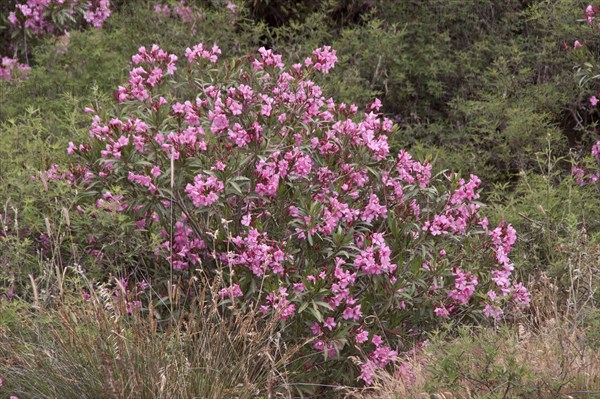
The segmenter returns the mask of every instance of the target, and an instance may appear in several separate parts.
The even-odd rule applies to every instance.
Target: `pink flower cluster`
[[[101,28],[105,20],[111,15],[110,6],[110,0],[92,0],[88,2],[88,6],[86,11],[84,14],[84,19],[91,25],[96,28]]]
[[[172,13],[169,4],[154,3],[154,12],[162,16],[168,17],[172,15],[187,24],[192,25],[203,20],[205,16],[200,12],[196,10],[193,4],[188,4],[188,1],[184,0],[180,0],[178,4],[173,9]]]
[[[51,22],[46,20],[45,14],[50,5],[50,2],[45,0],[28,0],[23,4],[16,4],[14,11],[9,12],[8,21],[15,27],[31,30],[35,35],[41,35],[52,31],[54,27]]]
[[[67,10],[73,17],[76,13],[78,8],[83,6],[85,10],[83,16],[86,22],[99,29],[110,15],[110,0],[27,0],[26,2],[15,5],[15,9],[9,13],[8,20],[14,28],[30,30],[34,35],[38,36],[50,33],[55,33],[58,28],[52,21],[50,10],[63,9]]]
[[[218,294],[222,298],[230,298],[232,299],[237,297],[241,297],[243,296],[243,292],[242,292],[240,287],[237,283],[230,286],[232,287],[227,287],[220,290]]]
[[[371,238],[372,243],[360,251],[355,260],[354,265],[356,268],[361,270],[367,275],[379,275],[385,273],[392,277],[398,266],[391,262],[391,250],[387,245],[382,233],[374,233]]]
[[[334,67],[336,62],[337,62],[336,51],[331,49],[331,46],[323,46],[325,47],[314,50],[312,54],[314,58],[308,58],[304,61],[306,66],[313,64],[315,69],[323,73],[324,74],[328,74],[330,70]]]
[[[31,35],[35,37],[50,35],[68,34],[68,29],[81,25],[84,21],[96,28],[101,28],[106,19],[110,16],[110,0],[27,0],[15,4],[14,8],[8,13],[9,29],[15,36]],[[28,72],[29,66],[19,63],[17,59],[3,57],[0,67],[0,79],[9,80],[23,76],[23,72]],[[19,41],[10,44],[18,54],[22,55],[29,50],[20,46]],[[70,18],[60,24],[55,17],[57,13],[67,13]]]
[[[177,55],[167,53],[154,44],[149,51],[144,47],[140,47],[137,54],[132,57],[132,61],[135,65],[146,64],[146,68],[141,66],[134,68],[130,71],[130,77],[128,87],[119,86],[116,95],[120,102],[136,99],[140,101],[148,100],[153,89],[162,82],[165,75],[173,75],[177,69],[175,65],[178,59]],[[160,98],[152,104],[158,109],[166,100]]]
[[[178,270],[188,270],[190,266],[199,264],[201,258],[206,248],[206,243],[196,236],[189,224],[185,215],[182,215],[179,221],[176,222],[172,242],[168,239],[162,243],[162,247],[168,254],[167,259],[172,265],[173,269]],[[166,231],[163,231],[164,238],[168,238]],[[155,252],[161,252],[158,247]]]
[[[458,181],[458,187],[449,198],[442,212],[434,215],[433,219],[425,222],[422,229],[433,235],[464,234],[468,231],[469,224],[475,220],[477,213],[479,209],[479,205],[471,201],[479,198],[477,191],[481,183],[480,179],[476,175],[471,175],[470,179],[467,183],[463,178]]]
[[[307,178],[312,170],[313,164],[311,158],[305,155],[296,147],[282,155],[280,152],[272,153],[267,160],[260,159],[255,166],[255,174],[257,181],[255,190],[260,196],[271,197],[275,196],[279,187],[280,182],[285,180],[288,175],[292,178],[303,179]]]
[[[118,281],[117,287],[114,288],[113,298],[122,300],[126,308],[126,312],[131,315],[135,309],[140,309],[142,306],[142,297],[146,292],[149,287],[148,283],[143,280],[130,285],[130,280],[123,278],[119,278]]]
[[[389,364],[397,361],[398,357],[398,350],[393,350],[388,346],[383,344],[383,340],[380,336],[376,335],[371,339],[375,347],[375,349],[364,363],[360,365],[360,374],[359,378],[363,380],[368,385],[372,384],[375,371],[379,368],[385,367]]]
[[[125,199],[123,195],[113,195],[110,191],[106,191],[102,196],[102,198],[97,199],[96,204],[96,208],[111,212],[122,212],[128,209],[128,204]]]
[[[272,310],[276,312],[279,316],[281,320],[285,320],[293,316],[296,310],[296,305],[291,302],[288,298],[289,294],[287,288],[281,287],[276,291],[272,292],[267,295],[266,301],[266,305],[262,305],[260,309],[265,313],[269,313]]]
[[[283,275],[285,270],[285,266],[291,262],[294,258],[284,252],[285,243],[279,243],[269,238],[266,232],[262,233],[258,232],[255,228],[251,228],[242,236],[237,236],[231,240],[235,250],[227,253],[225,257],[227,264],[234,266],[242,266],[250,269],[255,276],[259,277],[263,276],[267,273],[273,273],[277,275]]]
[[[597,141],[592,147],[591,152],[592,156],[596,159],[596,161],[600,163],[600,141]]]
[[[10,80],[17,79],[23,76],[32,69],[26,64],[21,64],[17,59],[6,57],[2,57],[0,65],[0,79],[5,80]]]
[[[572,167],[571,172],[574,177],[577,184],[583,186],[596,183],[600,180],[600,173],[597,172],[591,173],[587,171],[580,165],[573,164]],[[592,146],[591,153],[598,165],[600,162],[600,141],[598,141]]]
[[[519,309],[523,309],[529,305],[530,300],[530,296],[525,287],[519,283],[513,284],[511,276],[514,266],[511,262],[508,256],[517,239],[516,230],[509,224],[502,223],[497,227],[488,233],[492,240],[492,248],[495,254],[496,261],[499,267],[492,271],[492,280],[496,285],[496,290],[490,290],[488,293],[489,302],[484,309],[484,314],[489,317],[498,318],[502,316],[503,312],[498,303],[498,298],[511,296],[513,304]]]
[[[458,268],[456,268],[453,273],[455,279],[454,284],[454,288],[448,293],[448,297],[452,299],[457,303],[461,305],[465,304],[470,300],[473,295],[478,284],[478,279],[469,272],[465,272]]]
[[[262,70],[266,67],[273,67],[277,68],[281,70],[285,66],[282,61],[282,57],[280,54],[276,54],[273,50],[262,47],[258,50],[260,55],[260,59],[256,58],[253,62],[254,70]]]
[[[424,188],[428,186],[431,175],[431,164],[427,163],[422,163],[413,160],[411,155],[404,150],[400,150],[395,168],[399,179],[409,184],[418,184],[419,187]]]
[[[585,21],[590,25],[594,24],[597,15],[600,10],[598,7],[593,7],[592,5],[588,5],[585,10]],[[600,24],[598,24],[598,28],[600,29]]]
[[[188,184],[185,189],[186,193],[189,195],[195,207],[209,206],[216,202],[219,198],[218,193],[222,192],[224,188],[224,184],[214,176],[208,176],[199,174],[194,177],[194,184]]]
[[[170,16],[171,12],[170,8],[168,4],[155,3],[154,7],[153,8],[155,13],[164,15],[165,16]]]
[[[221,52],[220,48],[216,45],[214,45],[209,49],[204,47],[203,43],[199,43],[191,48],[188,47],[185,52],[186,57],[191,64],[197,62],[201,59],[207,59],[212,63],[216,63]]]
[[[592,5],[588,5],[585,10],[584,15],[584,19],[589,26],[594,25],[599,12],[600,12],[600,7],[593,7]],[[598,93],[595,94],[588,97],[588,101],[592,107],[596,107],[599,102],[600,102]],[[573,45],[573,49],[584,47],[587,43],[585,40],[582,44],[579,40],[575,40]],[[600,30],[600,22],[594,27]],[[569,49],[565,42],[564,48]]]
[[[150,192],[151,193],[155,193],[157,189],[156,185],[153,182],[153,178],[154,177],[143,174],[138,174],[134,172],[130,171],[129,170],[128,179],[130,181],[139,184],[143,186],[147,187]],[[152,169],[155,170],[156,172],[156,169]]]

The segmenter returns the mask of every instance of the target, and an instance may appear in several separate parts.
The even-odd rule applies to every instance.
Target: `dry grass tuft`
[[[232,398],[273,397],[280,392],[286,393],[286,366],[294,352],[294,348],[286,348],[278,338],[278,319],[266,318],[252,311],[245,313],[235,308],[223,309],[211,302],[196,301],[183,316],[171,315],[172,319],[161,321],[156,318],[156,308],[128,315],[126,310],[117,304],[107,290],[101,288],[94,291],[88,301],[65,303],[56,310],[44,309],[32,310],[20,317],[19,326],[0,327],[0,374],[4,380],[4,391],[25,398],[195,398]]]

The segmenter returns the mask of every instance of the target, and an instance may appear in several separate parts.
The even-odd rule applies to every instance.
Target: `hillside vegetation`
[[[288,398],[600,398],[600,160],[600,6],[573,0],[303,0],[6,0],[0,4],[0,398]]]

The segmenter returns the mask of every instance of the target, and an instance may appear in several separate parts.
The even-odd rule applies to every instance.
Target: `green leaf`
[[[308,309],[310,312],[318,322],[322,323],[324,321],[323,316],[319,310],[318,309],[316,303],[313,302],[312,304],[313,306],[308,308]]]
[[[298,313],[301,313],[308,307],[309,303],[310,302],[303,302],[300,306],[298,310]]]

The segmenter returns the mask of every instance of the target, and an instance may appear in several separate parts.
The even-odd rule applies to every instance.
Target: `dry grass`
[[[4,380],[4,391],[25,398],[216,398],[232,398],[275,397],[277,393],[286,392],[286,366],[295,349],[285,347],[278,339],[278,319],[268,319],[255,312],[242,312],[236,308],[225,310],[213,303],[199,300],[191,306],[185,316],[174,316],[169,321],[160,322],[153,307],[144,313],[127,314],[104,289],[96,289],[88,301],[75,303],[66,303],[55,310],[39,309],[20,316],[19,326],[0,327],[0,374]]]
[[[472,331],[467,335],[444,343],[438,342],[423,353],[423,359],[409,359],[405,364],[413,375],[406,379],[406,370],[397,366],[393,372],[383,371],[378,374],[374,386],[367,390],[352,390],[347,396],[351,398],[375,398],[394,399],[409,398],[462,399],[485,398],[542,398],[546,399],[569,398],[600,398],[600,351],[587,347],[581,330],[574,331],[563,324],[549,324],[536,332],[528,331],[522,326],[517,330],[496,331],[491,329]]]

